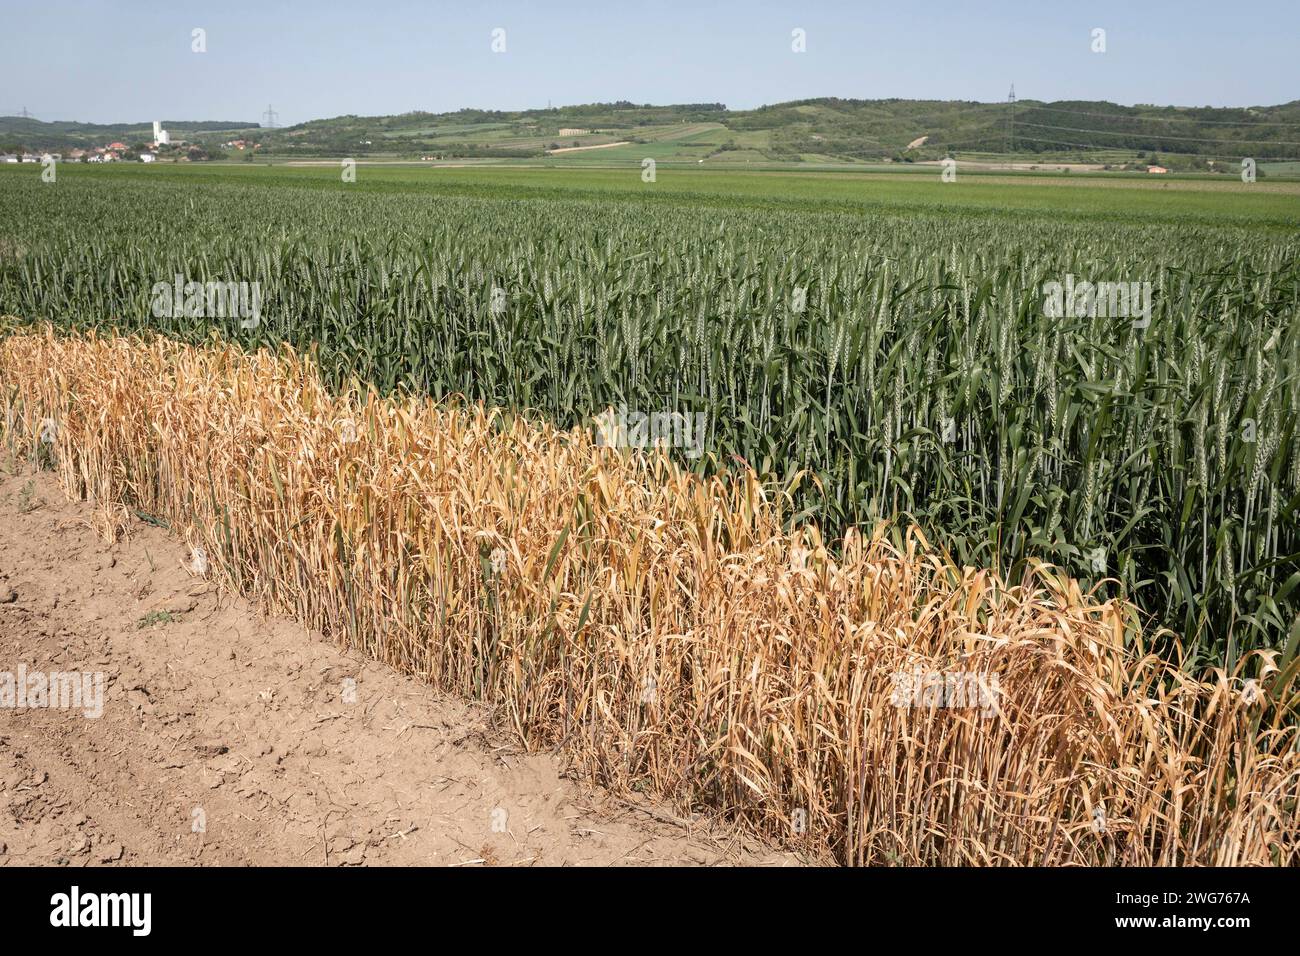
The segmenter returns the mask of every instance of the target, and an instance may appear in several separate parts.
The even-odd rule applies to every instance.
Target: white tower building
[[[157,145],[164,145],[170,143],[169,132],[162,128],[161,121],[153,120],[154,140]]]

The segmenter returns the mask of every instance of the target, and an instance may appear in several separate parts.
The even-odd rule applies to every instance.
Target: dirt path
[[[483,712],[325,643],[288,620],[263,618],[248,602],[223,595],[185,569],[181,543],[159,527],[135,521],[127,538],[109,547],[91,528],[92,508],[67,500],[50,474],[0,474],[0,674],[103,673],[102,716],[88,719],[93,690],[80,709],[0,706],[0,865],[317,864],[547,865],[652,863],[789,865],[799,861],[717,828],[663,822],[664,809],[635,808],[564,778],[558,758],[522,752],[490,729]]]
[[[631,141],[619,141],[609,143],[586,146],[582,146],[550,149],[546,151],[550,155],[604,149],[621,146],[629,145]]]

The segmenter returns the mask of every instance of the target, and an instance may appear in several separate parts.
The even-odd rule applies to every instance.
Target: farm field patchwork
[[[962,215],[1058,220],[1222,226],[1236,224],[1294,233],[1300,225],[1300,181],[1259,182],[1248,186],[1233,179],[1191,177],[1159,180],[1125,175],[1102,177],[981,173],[959,174],[958,183],[940,183],[938,167],[913,166],[898,172],[864,172],[846,164],[835,170],[792,171],[659,167],[655,183],[642,182],[640,159],[654,154],[641,149],[631,164],[617,168],[540,167],[475,160],[444,167],[392,163],[360,164],[358,179],[348,187],[354,193],[387,192],[432,196],[447,195],[496,200],[523,199],[619,200],[636,204],[764,209],[797,215],[824,212]],[[204,164],[151,167],[126,165],[104,168],[70,167],[59,172],[64,182],[131,182],[142,176],[147,183],[175,182],[192,191],[202,184],[250,185],[335,191],[342,185],[339,161],[310,160],[300,165]],[[612,163],[609,149],[582,154],[594,166]],[[31,174],[20,168],[0,168],[0,178],[28,179]]]

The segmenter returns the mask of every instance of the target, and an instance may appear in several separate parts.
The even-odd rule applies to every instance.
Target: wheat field
[[[328,389],[310,355],[221,344],[187,345],[162,337],[56,333],[50,328],[0,339],[0,426],[10,453],[56,469],[69,494],[93,501],[101,534],[125,534],[131,511],[164,518],[190,545],[196,572],[439,688],[488,703],[499,721],[533,749],[559,749],[580,772],[616,791],[656,794],[684,811],[722,815],[773,841],[854,865],[1293,865],[1300,861],[1296,649],[1249,651],[1232,669],[1185,670],[1176,652],[1155,654],[1136,607],[1083,590],[1067,575],[1034,561],[1014,580],[955,563],[914,528],[883,524],[830,541],[811,523],[786,532],[790,503],[744,467],[701,478],[666,459],[597,446],[590,433],[472,403],[387,397],[361,385]]]
[[[1060,205],[1041,212],[843,204],[808,193],[842,196],[847,186],[802,179],[797,200],[778,197],[779,180],[753,180],[774,194],[741,206],[691,177],[698,196],[646,192],[636,175],[604,201],[591,201],[585,175],[567,192],[549,176],[517,198],[493,175],[461,185],[399,171],[351,188],[299,169],[248,174],[212,169],[138,178],[121,171],[69,171],[51,191],[34,178],[0,174],[0,311],[69,329],[161,333],[198,345],[214,333],[243,346],[311,350],[331,388],[357,378],[385,393],[467,398],[575,427],[609,406],[707,415],[703,456],[679,463],[707,476],[739,455],[767,485],[790,489],[794,516],[810,516],[833,538],[883,519],[916,526],[957,561],[1015,576],[1040,559],[1141,608],[1148,628],[1167,627],[1181,641],[1186,668],[1237,667],[1244,651],[1283,647],[1300,611],[1300,448],[1294,437],[1300,398],[1300,245],[1284,221],[1296,200],[1278,193],[1269,219],[1244,218],[1243,198],[1219,191],[1198,197],[1216,210],[1208,221],[1151,221],[1116,198],[1145,197],[1172,218],[1180,208],[1168,192],[1069,187],[997,191],[998,202],[1051,193]],[[1067,279],[1151,283],[1150,317],[1046,315],[1042,288]],[[157,309],[156,286],[178,281],[259,283],[261,321]],[[1074,205],[1108,204],[1084,219]]]

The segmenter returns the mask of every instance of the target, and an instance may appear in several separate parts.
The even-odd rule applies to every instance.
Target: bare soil
[[[67,499],[50,473],[0,474],[0,673],[78,671],[104,674],[103,712],[97,719],[73,709],[0,707],[0,865],[554,865],[693,864],[793,865],[802,861],[699,818],[684,821],[661,806],[626,801],[567,778],[559,756],[526,752],[492,728],[485,712],[321,640],[291,621],[269,617],[191,572],[182,543],[162,528],[134,519],[127,536],[110,545],[93,530],[93,508]]]
[[[558,148],[547,150],[547,153],[552,155],[582,151],[596,150],[628,145],[631,141],[619,141],[615,142],[585,146]]]

